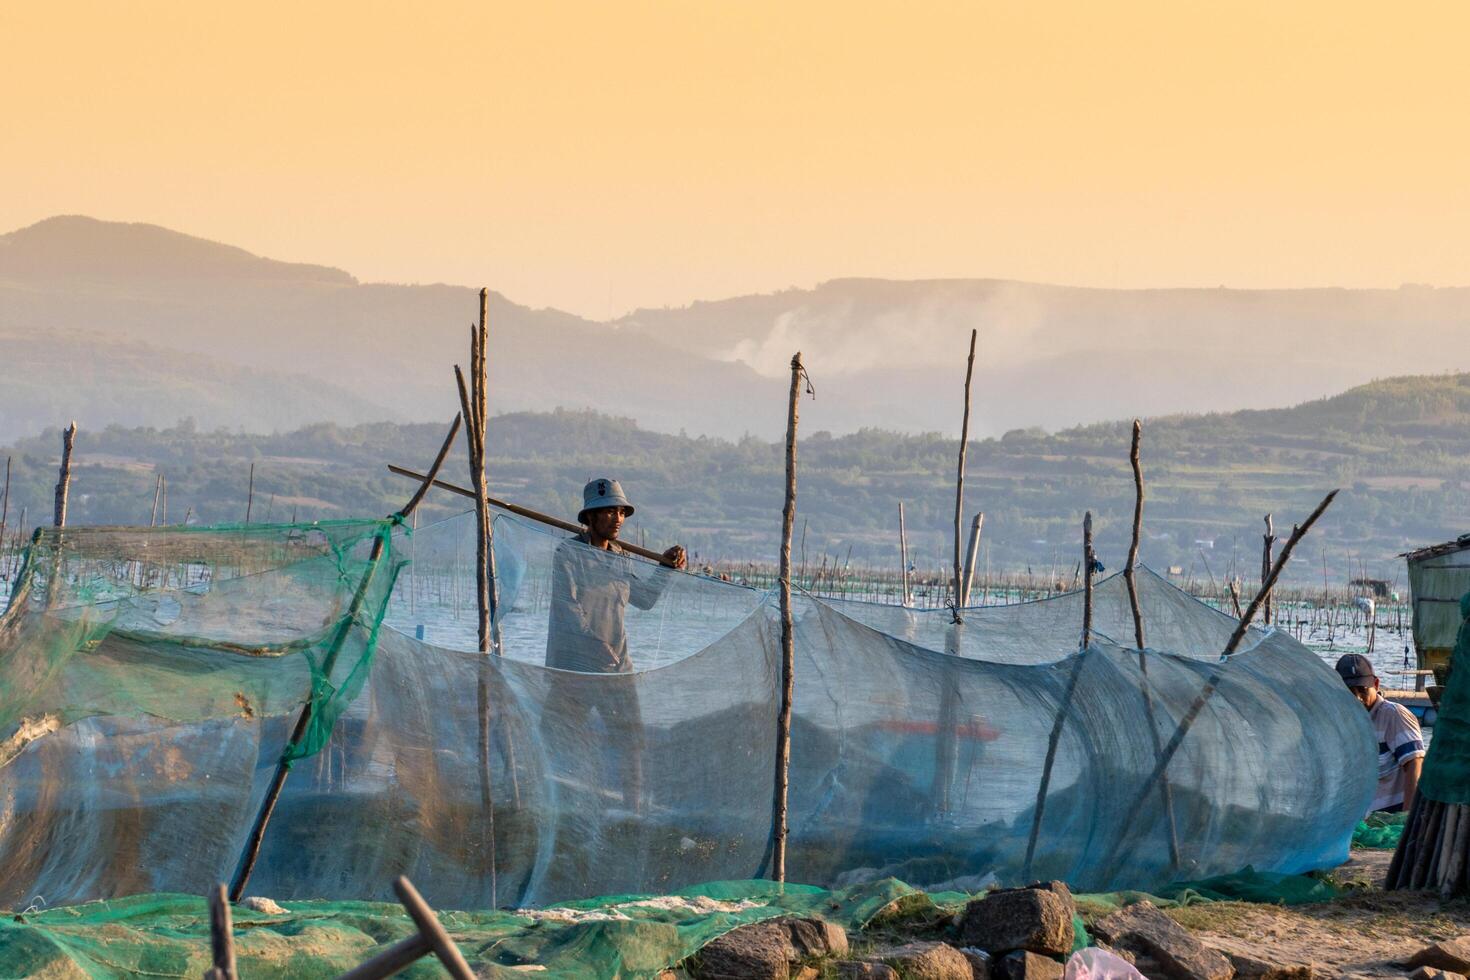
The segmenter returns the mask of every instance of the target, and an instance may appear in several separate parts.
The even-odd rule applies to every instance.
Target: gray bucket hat
[[[629,517],[635,510],[626,497],[617,481],[603,478],[590,481],[583,489],[584,501],[582,510],[578,514],[578,522],[586,524],[586,513],[592,510],[614,507],[624,507]]]

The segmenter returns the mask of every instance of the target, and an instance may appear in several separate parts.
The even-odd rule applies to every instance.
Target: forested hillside
[[[1390,379],[1288,409],[1146,419],[1143,456],[1148,488],[1143,559],[1156,566],[1180,564],[1223,576],[1235,554],[1243,571],[1255,568],[1262,514],[1273,511],[1281,534],[1332,487],[1345,488],[1293,573],[1320,580],[1323,547],[1333,580],[1342,579],[1350,557],[1368,562],[1368,572],[1394,577],[1396,552],[1470,531],[1470,374]],[[158,472],[168,480],[168,521],[225,522],[244,519],[249,468],[255,463],[254,521],[306,520],[391,512],[412,488],[385,470],[388,462],[421,467],[442,439],[443,425],[312,426],[273,436],[199,431],[188,422],[169,429],[87,429],[84,419],[77,445],[71,508],[72,523],[147,523]],[[678,538],[705,557],[771,558],[779,531],[783,462],[781,444],[749,437],[738,441],[665,435],[642,430],[631,421],[588,412],[504,414],[491,419],[491,492],[559,515],[575,514],[583,481],[604,474],[621,479],[640,507],[631,531],[659,543]],[[1129,423],[1122,421],[1055,432],[1019,430],[969,446],[965,511],[985,510],[987,554],[997,567],[1071,566],[1084,510],[1094,510],[1102,560],[1114,567],[1124,558],[1133,494],[1127,459]],[[955,439],[866,430],[845,437],[807,430],[800,441],[798,531],[805,526],[807,554],[874,563],[896,561],[896,504],[905,501],[911,544],[921,565],[937,566],[945,559],[952,530]],[[23,507],[29,523],[50,510],[61,436],[55,428],[2,451],[14,457],[9,522],[13,530]],[[422,519],[431,520],[463,507],[457,498],[435,493]],[[463,482],[463,463],[448,466],[449,478]]]

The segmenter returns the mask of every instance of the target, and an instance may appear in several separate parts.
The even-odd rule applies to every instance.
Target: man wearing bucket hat
[[[601,757],[609,750],[618,762],[624,806],[635,813],[641,811],[642,756],[644,745],[637,681],[633,676],[590,677],[585,675],[630,675],[633,669],[625,626],[626,606],[648,610],[657,603],[669,581],[670,569],[684,569],[687,560],[683,547],[676,545],[662,553],[666,567],[630,557],[617,542],[621,525],[635,510],[617,481],[605,478],[590,481],[583,490],[584,502],[577,519],[586,530],[558,546],[552,562],[552,588],[546,666],[570,673],[553,674],[543,712],[542,732],[554,761],[573,781],[591,786],[601,782]],[[593,711],[601,718],[606,740],[600,751],[589,751],[595,735],[590,726]]]
[[[632,672],[625,626],[625,609],[630,602],[638,609],[652,609],[668,583],[668,569],[641,562],[628,556],[618,542],[621,525],[635,510],[617,481],[605,478],[590,481],[583,490],[584,502],[577,519],[586,530],[558,548],[553,561],[552,608],[546,663],[549,667],[583,672],[610,673]],[[682,546],[676,545],[662,553],[667,564],[676,569],[684,569],[687,560]]]
[[[1412,805],[1426,748],[1419,723],[1408,709],[1383,697],[1379,691],[1379,680],[1369,659],[1362,654],[1346,654],[1337,661],[1336,669],[1349,689],[1367,709],[1378,746],[1378,784],[1370,811],[1406,812]]]

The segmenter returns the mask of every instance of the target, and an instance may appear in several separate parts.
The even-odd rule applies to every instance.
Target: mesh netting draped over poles
[[[700,882],[756,875],[770,840],[780,626],[772,596],[589,547],[502,513],[495,519],[502,658],[488,658],[498,737],[492,743],[493,849],[482,833],[477,689],[488,659],[475,652],[473,514],[415,531],[416,575],[396,577],[392,555],[371,586],[330,676],[320,673],[324,647],[342,627],[374,541],[407,529],[376,521],[215,529],[67,529],[38,536],[10,610],[0,619],[0,906],[15,907],[39,894],[52,904],[159,891],[198,893],[229,877],[307,690],[321,734],[301,749],[266,836],[250,891],[278,898],[389,898],[397,874],[422,882],[425,899],[442,908],[488,907],[493,867],[499,903],[522,905],[620,893],[663,893]],[[1082,596],[965,610],[962,625],[947,611],[796,597],[788,878],[828,887],[893,876],[923,887],[1008,882],[1021,874],[1050,732],[1059,733],[1032,873],[1086,888],[1152,887],[1240,869],[1299,871],[1340,862],[1373,790],[1374,743],[1363,711],[1328,667],[1284,633],[1255,631],[1226,664],[1219,657],[1234,623],[1145,570],[1136,579],[1150,648],[1141,660],[1126,589],[1119,575],[1096,583],[1089,651],[1059,727],[1067,677],[1077,668]],[[546,667],[557,553],[576,564],[580,614],[626,601],[627,673],[583,673]],[[1158,792],[1124,812],[1144,790],[1158,754],[1143,698],[1150,697],[1155,724],[1166,739],[1212,675],[1218,687],[1168,766],[1181,860],[1171,862],[1164,809]]]

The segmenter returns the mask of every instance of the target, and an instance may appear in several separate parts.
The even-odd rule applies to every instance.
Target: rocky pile
[[[896,900],[873,916],[859,934],[850,938],[842,928],[815,918],[780,917],[737,928],[713,941],[666,976],[666,980],[816,980],[819,976],[850,980],[1063,980],[1065,960],[1076,946],[1076,905],[1065,883],[1054,881],[1013,889],[997,890],[968,902],[961,911],[941,910],[923,893]],[[1279,966],[1210,949],[1150,903],[1140,901],[1092,923],[1094,945],[1130,964],[1146,977],[1167,980],[1311,980],[1311,966]]]

